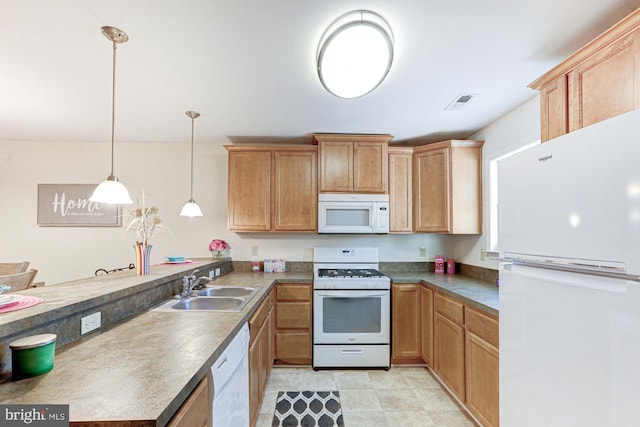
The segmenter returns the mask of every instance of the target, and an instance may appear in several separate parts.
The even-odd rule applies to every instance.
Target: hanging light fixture
[[[133,203],[126,188],[118,179],[114,174],[114,141],[115,119],[115,88],[116,66],[116,56],[117,44],[127,42],[128,38],[127,34],[116,28],[108,26],[101,27],[102,34],[108,39],[113,42],[113,66],[112,89],[112,104],[111,137],[111,172],[107,179],[97,186],[89,200],[93,202],[112,204],[131,204]]]
[[[326,29],[319,43],[317,54],[317,68],[321,84],[331,93],[342,98],[356,98],[364,95],[375,89],[385,79],[393,62],[394,42],[391,28],[384,18],[376,13],[365,10],[357,10],[345,14],[338,18]]]
[[[193,198],[193,174],[194,166],[193,168],[194,160],[194,125],[195,119],[201,115],[197,112],[193,111],[186,111],[185,114],[191,119],[192,123],[191,142],[191,176],[190,197],[189,201],[184,205],[180,213],[180,216],[194,217],[198,216],[202,216],[203,214],[200,208]]]

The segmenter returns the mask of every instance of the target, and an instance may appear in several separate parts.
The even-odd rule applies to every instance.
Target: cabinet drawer
[[[488,342],[498,348],[499,326],[498,320],[483,313],[477,310],[467,307],[466,314],[466,325],[467,331],[472,333]]]
[[[435,300],[435,307],[436,311],[442,314],[442,315],[459,324],[462,325],[464,324],[464,307],[462,303],[439,293],[436,293]]]
[[[250,333],[250,342],[252,343],[254,340],[266,318],[271,308],[272,304],[272,299],[269,294],[263,301],[259,307],[254,313],[248,321],[249,325]]]
[[[279,301],[285,300],[302,301],[311,301],[312,289],[310,284],[278,284],[276,287],[276,299]]]
[[[276,332],[275,336],[276,354],[276,359],[287,361],[288,360],[304,360],[309,362],[311,358],[311,334],[308,332]]]
[[[311,329],[311,306],[310,302],[278,302],[276,306],[276,329],[289,329],[293,328],[304,329]]]

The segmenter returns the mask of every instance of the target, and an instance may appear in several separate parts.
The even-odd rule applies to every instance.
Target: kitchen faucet
[[[195,269],[192,273],[193,274],[189,275],[183,276],[182,282],[182,291],[180,295],[181,299],[185,297],[192,291],[194,286],[194,282],[196,279],[195,273],[199,271],[199,269]]]
[[[209,283],[214,280],[206,276],[196,277],[195,273],[199,271],[198,268],[191,273],[193,274],[183,277],[183,288],[181,293],[180,298],[184,298],[188,295],[194,290],[204,289],[207,283]]]

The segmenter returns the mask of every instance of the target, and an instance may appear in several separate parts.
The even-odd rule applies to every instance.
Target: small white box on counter
[[[264,262],[264,272],[276,272],[274,273],[282,272],[286,272],[286,260],[284,259],[265,259]]]

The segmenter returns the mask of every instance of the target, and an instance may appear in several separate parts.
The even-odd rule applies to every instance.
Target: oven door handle
[[[389,294],[389,291],[377,292],[369,292],[362,290],[356,291],[316,291],[316,295],[324,297],[350,298],[365,298],[370,297],[385,296]]]

